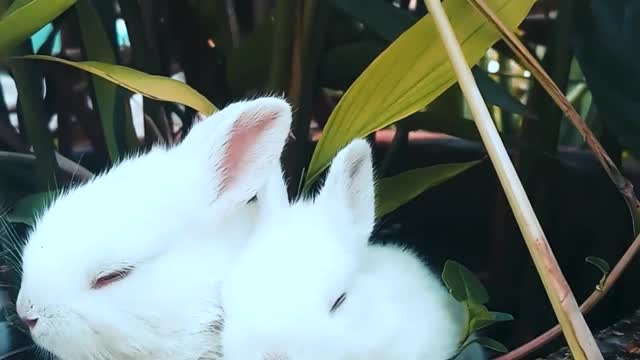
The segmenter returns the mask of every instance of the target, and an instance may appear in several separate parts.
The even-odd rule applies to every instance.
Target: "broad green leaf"
[[[452,260],[447,260],[442,274],[442,279],[455,299],[461,302],[466,301],[477,304],[484,304],[488,302],[489,296],[486,289],[475,275],[469,270],[461,264]]]
[[[324,57],[320,67],[319,81],[322,86],[334,89],[344,90],[350,86],[366,68],[386,47],[384,43],[372,41],[360,41],[337,46],[330,50]],[[531,118],[535,118],[531,111],[510,93],[507,89],[491,78],[487,72],[475,65],[471,71],[487,104],[497,106],[511,113],[525,115]],[[444,123],[452,116],[451,112],[452,108],[448,107],[448,116],[439,120]],[[458,87],[459,101],[457,105],[462,110],[462,95]],[[440,101],[443,96],[439,96],[430,106]],[[438,125],[446,128],[446,124],[438,124]]]
[[[586,262],[591,264],[598,268],[601,271],[606,275],[606,274],[610,273],[611,268],[607,261],[601,258],[593,256],[590,256],[585,259]]]
[[[15,0],[11,2],[11,0],[8,1],[11,3],[10,5],[0,18],[3,18],[8,16],[12,14],[17,10],[23,7],[29,3],[33,1],[34,0]]]
[[[33,225],[36,217],[42,213],[55,199],[60,193],[56,191],[49,192],[42,192],[29,195],[21,199],[15,203],[11,212],[7,215],[8,221],[23,223],[29,225]]]
[[[369,40],[345,44],[332,49],[328,52],[323,61],[321,68],[320,80],[323,85],[337,89],[347,89],[374,59],[384,50],[385,46],[379,42]],[[388,2],[363,0],[333,0],[335,7],[360,20],[383,39],[392,42],[402,33],[408,29],[419,20],[410,13],[395,6]],[[526,115],[531,118],[535,118],[528,108],[519,101],[505,88],[489,77],[488,73],[477,66],[473,66],[472,71],[479,88],[487,104],[495,105],[511,113]]]
[[[315,148],[306,178],[307,188],[326,167],[338,151],[354,138],[363,137],[377,130],[385,127],[423,108],[457,81],[431,16],[427,15],[399,37],[378,57],[372,62],[347,91],[331,115],[323,131],[323,135]],[[445,0],[443,4],[469,63],[474,64],[479,61],[491,45],[498,40],[500,36],[497,30],[465,0]],[[515,29],[527,14],[535,0],[491,0],[487,3],[509,27]]]
[[[122,66],[93,61],[75,62],[55,57],[39,55],[21,57],[24,59],[29,59],[51,61],[61,63],[72,66],[103,78],[121,86],[133,92],[138,93],[152,99],[179,103],[192,108],[207,116],[212,114],[217,110],[215,106],[202,95],[186,84],[177,80],[161,76],[152,75],[136,70]]]
[[[61,14],[75,3],[75,0],[16,0],[0,18],[0,55],[4,55],[22,41],[28,38],[39,30],[45,25]]]
[[[381,217],[391,212],[428,189],[436,186],[472,167],[481,162],[481,160],[463,163],[441,164],[428,167],[410,170],[395,176],[384,178],[378,181],[376,190],[377,196],[377,202],[376,213],[377,217]]]
[[[90,60],[111,64],[116,64],[117,62],[107,34],[101,20],[89,0],[79,0],[74,7],[77,12],[83,43],[87,58]],[[116,136],[115,129],[116,85],[98,76],[93,75],[91,78],[97,103],[97,108],[100,118],[100,123],[102,127],[109,155],[112,161],[117,161],[120,155],[120,148]]]

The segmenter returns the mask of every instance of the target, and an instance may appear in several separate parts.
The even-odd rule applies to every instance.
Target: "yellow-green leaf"
[[[57,17],[74,4],[77,0],[35,0],[31,1],[21,0],[16,0],[7,10],[0,20],[0,55],[3,55],[39,30],[45,25]]]
[[[156,100],[167,101],[182,104],[194,109],[207,116],[212,114],[218,110],[213,104],[202,95],[185,83],[166,77],[148,74],[137,70],[122,66],[93,61],[75,62],[51,56],[37,55],[21,57],[25,59],[30,59],[51,61],[61,63],[72,66],[103,78],[121,86],[131,91]]]
[[[427,15],[405,32],[371,63],[346,92],[331,115],[323,131],[323,135],[314,151],[306,178],[307,187],[326,167],[338,151],[354,138],[362,137],[391,124],[423,108],[457,81],[431,16]],[[445,0],[443,4],[469,64],[473,65],[479,61],[489,47],[500,38],[499,32],[465,0]],[[488,0],[487,3],[510,28],[515,29],[528,13],[535,0]]]
[[[391,212],[420,194],[430,188],[438,185],[466,170],[479,163],[481,161],[470,161],[472,162],[461,163],[443,164],[410,170],[394,176],[381,179],[377,184],[377,202],[376,213],[377,217],[381,217]]]

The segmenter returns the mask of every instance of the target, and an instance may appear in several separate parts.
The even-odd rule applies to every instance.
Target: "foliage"
[[[6,219],[28,225],[60,189],[79,181],[71,159],[99,173],[131,152],[144,151],[157,143],[175,144],[201,116],[206,116],[236,99],[267,93],[284,93],[296,109],[291,143],[283,159],[294,197],[312,189],[334,154],[353,138],[373,136],[379,131],[395,131],[393,142],[384,154],[377,190],[377,217],[385,218],[422,193],[476,166],[482,160],[468,159],[409,169],[386,167],[400,162],[412,132],[442,133],[481,144],[432,21],[418,0],[418,9],[409,9],[407,0],[398,6],[387,0],[341,0],[298,2],[276,1],[274,6],[267,1],[77,0],[0,0],[0,76],[10,75],[16,83],[19,103],[9,103],[5,87],[0,87],[0,150],[15,155],[35,154],[27,172],[24,162],[1,162],[12,178],[23,178],[20,188],[8,186],[4,173],[0,177],[1,200],[13,205]],[[558,61],[571,64],[570,71],[553,73],[553,80],[567,84],[566,91],[598,137],[613,138],[605,144],[612,157],[620,159],[625,149],[638,157],[638,128],[637,85],[637,42],[631,41],[638,5],[593,0],[593,5],[574,10],[579,15],[570,34],[573,53],[557,55],[550,49],[543,58],[547,67]],[[543,174],[529,183],[536,198],[536,181],[547,181],[547,170],[529,159],[540,157],[557,159],[557,153],[539,145],[586,147],[582,137],[558,115],[548,111],[527,72],[498,41],[499,33],[465,0],[443,1],[476,80],[504,140],[511,150],[521,151],[531,174]],[[467,318],[461,349],[475,341],[498,352],[507,348],[489,337],[469,338],[470,334],[494,323],[513,319],[508,315],[487,310],[488,293],[472,273],[458,262],[448,261],[442,276],[453,297],[464,305]],[[514,31],[533,7],[534,0],[486,0],[505,23]],[[520,34],[530,48],[564,48],[556,40],[535,38],[536,34],[525,27]],[[33,35],[47,25],[53,29],[40,46],[34,48]],[[591,256],[586,260],[603,271],[602,285],[610,269],[605,261]],[[617,26],[620,13],[630,14],[624,24]],[[542,126],[556,116],[558,128]],[[61,42],[62,52],[53,53],[55,39]]]
[[[497,312],[489,311],[485,305],[489,300],[488,292],[478,278],[468,269],[456,261],[448,260],[445,264],[442,274],[442,279],[454,299],[462,304],[465,311],[465,318],[463,331],[461,335],[460,346],[458,354],[468,346],[473,343],[477,343],[487,348],[500,352],[507,352],[507,348],[499,342],[493,339],[486,337],[472,337],[471,335],[477,331],[489,326],[497,322],[511,321],[514,318],[509,314]]]
[[[456,82],[454,74],[431,17],[426,16],[396,39],[358,78],[345,94],[332,113],[324,129],[324,136],[320,140],[315,150],[306,176],[307,184],[314,180],[328,165],[332,157],[353,138],[366,136],[372,132],[387,126],[423,108]],[[499,36],[496,31],[481,14],[477,14],[466,0],[451,0],[445,2],[444,6],[452,21],[462,45],[468,62],[476,63]],[[533,1],[503,1],[491,2],[494,8],[499,9],[499,14],[512,27],[517,26],[529,11]]]

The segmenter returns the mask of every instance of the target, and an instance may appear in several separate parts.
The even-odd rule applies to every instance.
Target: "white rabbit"
[[[255,204],[248,201],[255,195],[274,168],[279,168],[279,159],[288,134],[291,120],[291,108],[285,101],[277,98],[261,98],[256,100],[234,103],[194,126],[184,141],[172,148],[156,147],[146,154],[127,159],[85,185],[69,190],[52,204],[37,221],[23,252],[23,276],[17,303],[18,314],[29,326],[32,337],[38,346],[65,360],[88,359],[163,359],[180,360],[219,359],[220,329],[223,320],[220,305],[220,285],[249,235],[255,220]]]
[[[402,247],[373,245],[368,242],[374,226],[374,184],[370,146],[363,140],[356,140],[339,152],[333,161],[323,187],[314,200],[303,200],[290,205],[283,196],[266,195],[260,205],[262,209],[256,229],[223,287],[222,294],[225,322],[222,338],[222,350],[225,360],[430,360],[446,360],[455,354],[461,334],[461,309],[439,280],[414,253]],[[284,189],[281,178],[269,184],[265,191],[271,192]]]

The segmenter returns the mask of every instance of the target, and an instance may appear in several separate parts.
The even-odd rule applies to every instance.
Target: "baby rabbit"
[[[127,159],[85,185],[66,191],[39,217],[23,251],[23,277],[17,301],[17,312],[29,328],[36,345],[64,360],[90,359],[175,360],[219,359],[220,329],[223,320],[220,304],[220,285],[255,223],[255,203],[247,203],[257,192],[274,168],[279,168],[279,158],[290,128],[291,110],[286,102],[277,98],[261,98],[256,100],[234,103],[194,126],[184,141],[172,148],[156,147],[146,154]]]
[[[222,296],[225,315],[225,326],[222,336],[222,348],[225,360],[376,360],[446,360],[455,354],[462,331],[461,309],[440,281],[413,252],[398,246],[368,244],[375,220],[374,182],[370,146],[363,140],[355,140],[335,156],[323,187],[314,200],[302,200],[289,206],[285,197],[272,194],[283,190],[282,178],[277,178],[267,187],[261,204],[262,210],[256,229],[223,287]]]

